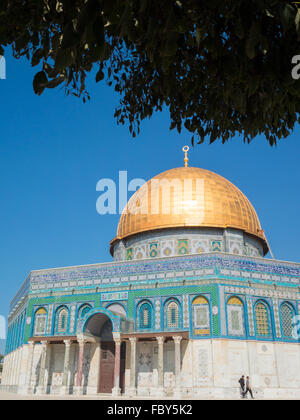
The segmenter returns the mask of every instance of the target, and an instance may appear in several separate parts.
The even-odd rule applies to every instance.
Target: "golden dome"
[[[262,240],[265,252],[269,251],[268,246],[257,215],[253,207],[245,195],[233,184],[219,175],[207,170],[193,167],[179,167],[164,172],[154,177],[141,187],[129,200],[120,218],[116,237],[112,242],[112,246],[115,241],[143,232],[169,228],[192,227],[235,228],[253,235]]]

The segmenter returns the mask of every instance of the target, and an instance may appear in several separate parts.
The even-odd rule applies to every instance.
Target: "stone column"
[[[133,338],[129,338],[130,344],[131,345],[130,350],[130,382],[129,395],[132,396],[136,395],[137,390],[136,387],[136,347],[137,339],[138,338],[134,337]]]
[[[94,393],[96,394],[100,391],[101,371],[101,338],[100,341],[97,343],[95,355],[96,360],[98,360],[97,366],[98,376],[97,381],[97,385]]]
[[[32,379],[32,375],[33,365],[34,356],[35,342],[33,341],[29,341],[28,348],[27,376],[26,381],[26,388],[25,393],[28,394],[33,394],[33,390],[34,391],[31,383]]]
[[[157,389],[158,395],[162,396],[164,393],[164,344],[164,337],[162,336],[158,336],[160,337],[156,337],[156,338],[158,342],[158,391]]]
[[[6,357],[4,357],[4,361],[2,374],[1,383],[2,387],[6,385],[6,376],[7,370],[6,359],[7,361]]]
[[[50,345],[49,344],[47,350],[46,367],[45,376],[47,388],[47,391],[50,395],[51,391],[51,384],[52,386],[51,379],[51,370],[52,364],[51,366],[52,360],[52,352],[54,352],[55,347]]]
[[[121,395],[120,382],[120,366],[121,346],[121,341],[120,334],[114,334],[115,350],[115,355],[114,376],[114,386],[112,390],[112,394],[113,396],[117,396]]]
[[[11,373],[11,378],[10,383],[11,385],[15,385],[14,378],[15,378],[16,362],[16,358],[17,352],[15,349],[12,354],[12,358]]]
[[[66,395],[68,395],[70,391],[69,386],[69,380],[70,362],[70,358],[71,340],[64,340],[65,347],[64,364],[63,378],[62,383],[61,394]]]
[[[79,394],[83,394],[83,388],[82,384],[83,374],[84,351],[85,344],[85,340],[81,339],[78,339],[79,346],[78,361],[77,375],[76,386],[76,393]]]
[[[180,399],[181,395],[181,343],[182,337],[180,336],[174,336],[173,338],[175,345],[175,385],[174,396]]]
[[[17,391],[18,393],[22,390],[20,386],[20,376],[22,361],[22,349],[20,346],[17,350],[16,370],[15,375],[15,383],[17,387]]]
[[[48,344],[47,341],[41,341],[41,345],[42,347],[40,363],[39,378],[39,382],[37,390],[37,394],[41,395],[42,394],[46,394],[47,391],[45,385],[45,370],[46,366],[47,348]]]

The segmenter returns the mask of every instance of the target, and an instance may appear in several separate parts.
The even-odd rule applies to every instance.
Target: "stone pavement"
[[[142,401],[147,400],[153,400],[153,397],[147,397],[143,396],[139,397],[116,397],[105,395],[97,394],[99,395],[88,395],[80,396],[66,395],[68,396],[62,395],[51,395],[41,396],[37,395],[31,396],[20,395],[11,393],[0,392],[0,400],[100,400],[123,401],[138,400]],[[172,397],[165,397],[161,399],[161,401],[168,400],[177,400]],[[193,399],[187,397],[186,399],[182,398],[177,401],[185,401],[183,400],[189,401]],[[154,401],[158,400],[156,397]],[[198,400],[198,398],[193,400]]]
[[[11,393],[0,392],[0,401],[3,400],[96,400],[119,401],[125,401],[138,400],[142,401],[149,400],[153,400],[153,397],[116,397],[105,395],[97,394],[99,395],[77,396],[69,395],[67,396],[61,395],[56,395],[36,396],[38,395],[30,396],[18,395]],[[201,400],[201,398],[180,398],[182,399],[177,399],[178,401],[182,401]],[[161,401],[176,400],[176,399],[172,397],[166,397],[160,400]],[[241,400],[239,397],[234,400]],[[156,397],[155,401],[159,401]],[[260,398],[256,398],[256,400],[260,400]],[[243,401],[249,400],[247,398]],[[215,400],[212,397],[211,400]]]

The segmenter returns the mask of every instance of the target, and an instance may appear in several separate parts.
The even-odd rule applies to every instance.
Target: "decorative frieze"
[[[268,298],[268,297],[286,299],[296,299],[299,297],[298,296],[296,292],[288,291],[283,291],[266,289],[252,288],[251,289],[247,289],[247,293],[251,295]],[[244,294],[245,292],[245,288],[243,288],[232,286],[227,286],[226,285],[225,290],[227,293],[231,293]]]
[[[231,270],[232,276],[247,276],[243,274],[244,270],[248,270],[253,278],[261,278],[262,274],[265,280],[269,278],[265,275],[273,275],[270,280],[299,283],[300,269],[300,265],[296,264],[282,263],[278,261],[271,261],[260,258],[256,258],[228,255],[220,253],[218,254],[192,255],[180,257],[164,258],[159,259],[128,262],[120,263],[120,262],[87,266],[32,272],[29,279],[32,287],[43,287],[50,284],[61,287],[69,285],[70,281],[84,282],[108,279],[114,279],[118,281],[125,276],[129,276],[158,273],[173,271],[175,272],[196,270],[200,267],[209,269],[217,266],[222,274],[222,270]],[[229,273],[223,271],[225,275]],[[277,275],[276,279],[273,277]]]
[[[47,330],[46,330],[48,335],[51,334],[53,317],[53,309],[54,305],[52,304],[48,306],[48,315]]]
[[[156,330],[160,330],[161,326],[161,305],[160,298],[156,298],[154,302],[155,302],[155,328]]]
[[[70,312],[70,333],[72,333],[76,332],[75,324],[76,312],[76,304],[72,304],[74,305],[71,305]]]
[[[183,328],[188,328],[189,326],[189,298],[187,294],[184,294],[182,299],[183,309]]]
[[[279,339],[281,336],[280,320],[279,313],[278,300],[276,299],[274,299],[273,302],[273,307],[275,323],[276,335]]]
[[[221,335],[226,335],[226,322],[225,303],[225,298],[224,287],[222,286],[219,287],[220,305],[220,311],[221,329]]]
[[[247,298],[247,308],[248,316],[249,334],[251,336],[255,336],[254,320],[253,313],[253,307],[252,298],[248,297]]]
[[[103,293],[101,296],[101,300],[104,301],[121,300],[127,300],[128,298],[128,292],[119,292],[117,293]]]

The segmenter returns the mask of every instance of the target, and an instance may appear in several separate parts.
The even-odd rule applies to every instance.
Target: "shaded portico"
[[[26,389],[28,394],[36,393],[40,395],[50,393],[52,384],[49,381],[48,377],[51,354],[55,355],[55,349],[60,348],[60,354],[64,345],[63,356],[63,368],[60,368],[61,385],[59,393],[63,394],[72,393],[80,395],[86,392],[89,387],[89,393],[96,393],[101,391],[101,363],[102,357],[109,351],[111,356],[110,361],[113,359],[112,370],[112,387],[108,392],[118,396],[121,392],[120,382],[121,348],[120,327],[127,321],[119,314],[101,308],[92,310],[87,315],[78,325],[77,335],[67,336],[34,336],[29,339],[28,346],[27,382]],[[87,345],[92,346],[93,352],[93,372],[99,372],[97,379],[98,385],[95,384],[91,387],[87,385],[88,381],[83,379],[89,376],[87,356],[90,352],[85,350]],[[38,352],[39,356],[39,361],[36,369],[34,361]],[[107,369],[108,363],[104,364]],[[97,361],[97,367],[95,361]]]
[[[172,361],[173,376],[172,383],[172,392],[176,397],[181,395],[181,363],[185,345],[181,346],[183,341],[189,340],[189,332],[154,332],[144,333],[120,331],[120,327],[126,320],[122,316],[105,311],[96,310],[85,318],[76,336],[69,336],[35,337],[31,338],[29,343],[28,384],[28,393],[46,394],[53,391],[53,383],[49,374],[49,366],[52,352],[54,357],[60,352],[61,367],[59,368],[60,382],[59,392],[64,395],[72,393],[77,395],[103,393],[111,394],[117,396],[124,392],[130,397],[144,391],[139,385],[138,377],[140,373],[139,366],[139,346],[146,346],[151,344],[150,348],[157,349],[149,372],[153,370],[153,375],[151,395],[164,395],[167,386],[164,374],[167,368],[165,357],[166,351],[171,350],[170,357]],[[38,351],[40,355],[37,372],[33,372],[33,359],[35,344],[40,344]],[[125,369],[127,369],[127,376],[125,388]],[[91,352],[93,361],[91,365]],[[89,381],[92,374],[93,380]],[[32,380],[34,373],[36,378]]]
[[[137,381],[138,371],[138,357],[137,346],[139,343],[143,345],[147,343],[154,345],[158,344],[157,359],[157,364],[155,367],[157,370],[157,384],[151,392],[154,392],[153,396],[163,396],[165,393],[164,372],[165,368],[164,360],[165,350],[165,344],[171,344],[174,350],[175,386],[172,394],[176,397],[181,397],[181,378],[182,348],[181,344],[183,340],[189,341],[189,332],[152,332],[150,333],[125,333],[121,335],[122,340],[130,344],[130,377],[129,386],[127,386],[126,393],[130,396],[135,396],[138,392],[138,385]]]
[[[83,355],[85,342],[94,342],[99,343],[99,371],[97,392],[104,393],[108,392],[114,395],[120,395],[121,391],[120,380],[121,374],[120,370],[121,366],[121,336],[120,331],[114,331],[114,328],[118,330],[121,324],[122,318],[119,314],[114,314],[110,311],[107,310],[91,314],[85,321],[83,325],[83,331],[80,335],[82,349],[79,356],[78,367],[78,371],[81,372],[84,359]],[[77,392],[81,392],[82,384],[82,379],[80,375],[77,375]]]

